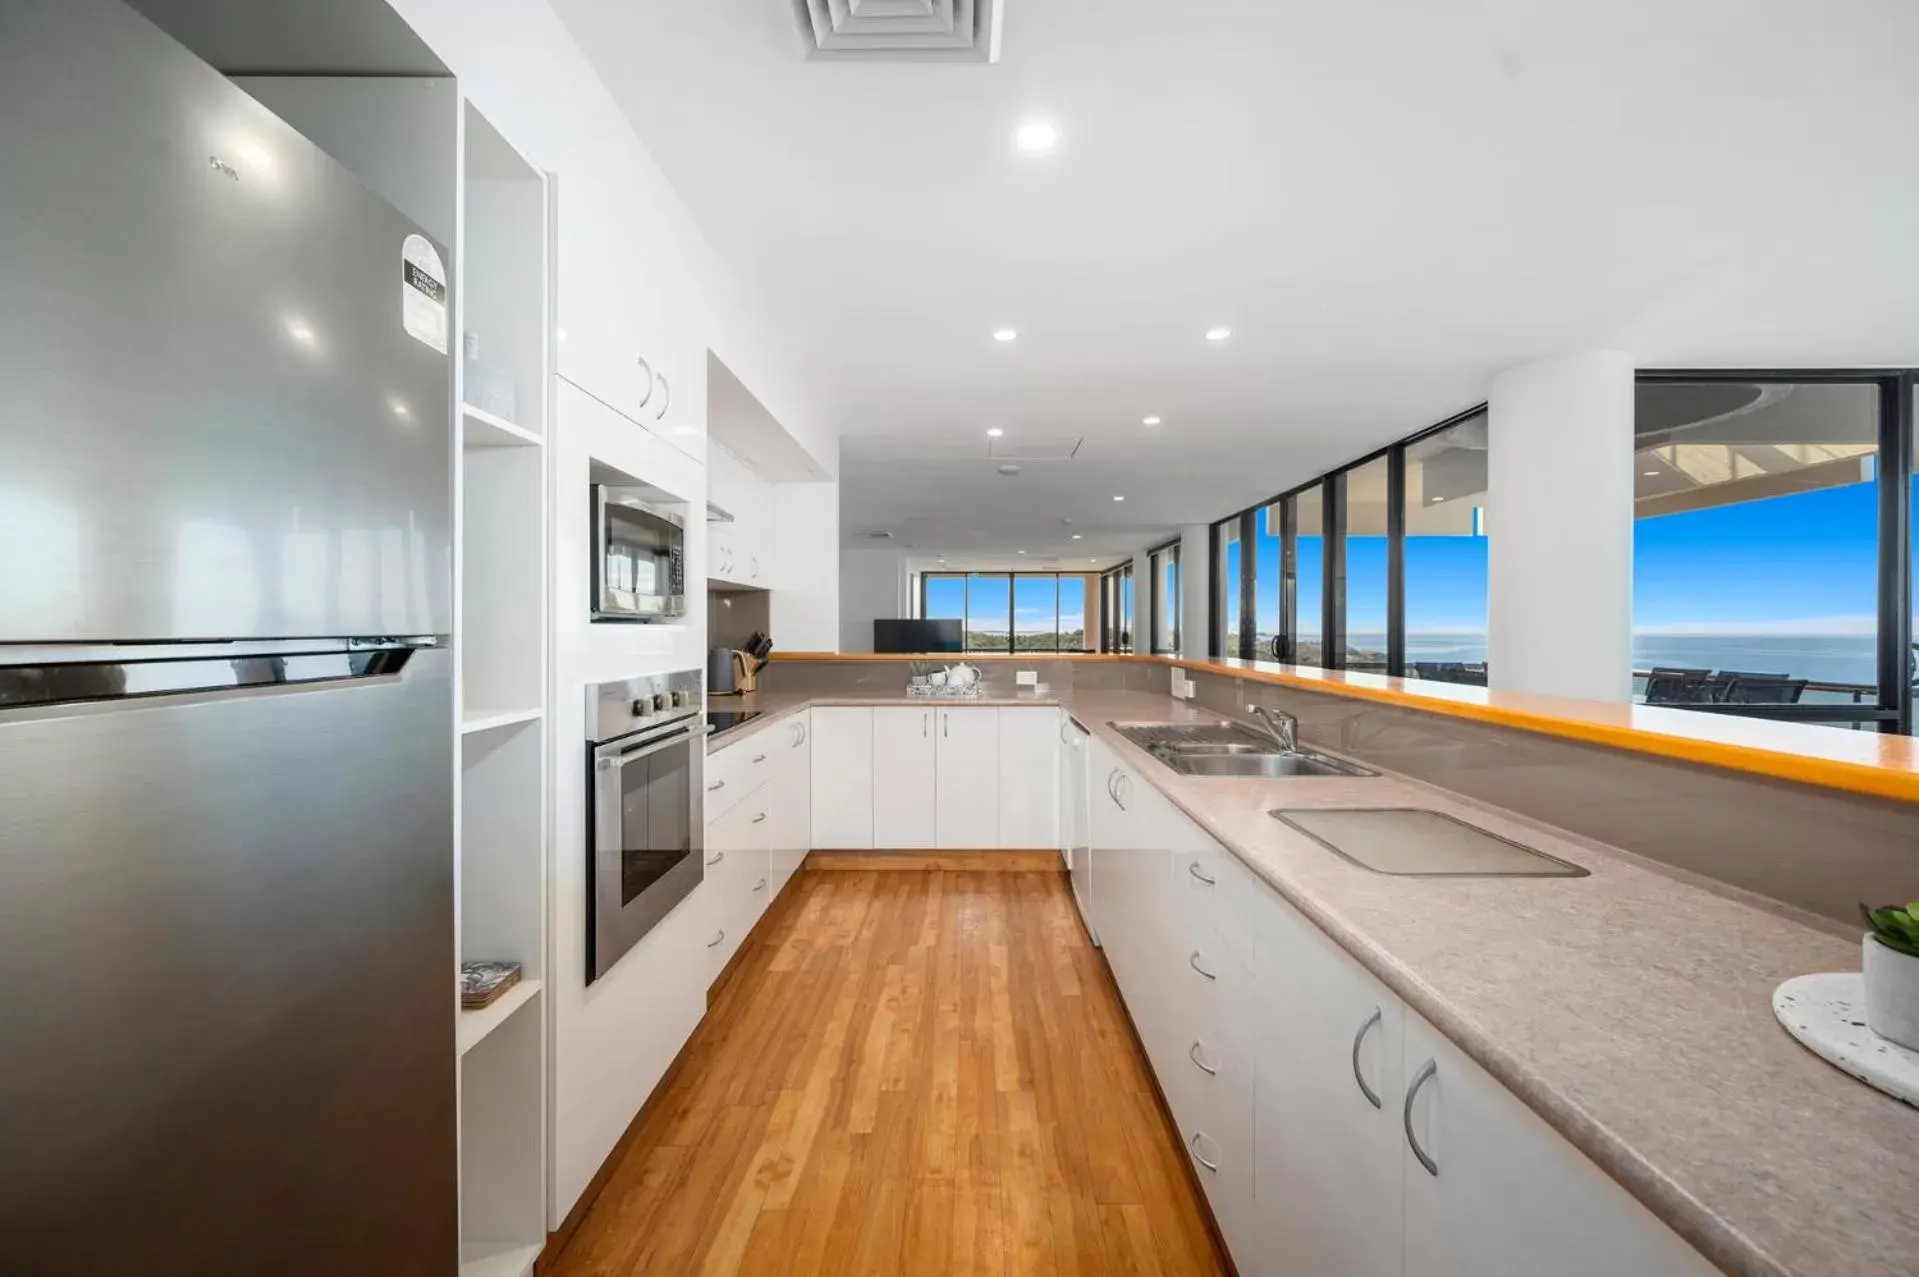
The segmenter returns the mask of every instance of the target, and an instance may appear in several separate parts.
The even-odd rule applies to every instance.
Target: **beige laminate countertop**
[[[1179,776],[1112,731],[1110,721],[1207,721],[1219,717],[1151,692],[1043,690],[1035,696],[982,704],[1059,704],[1285,898],[1711,1260],[1741,1277],[1919,1274],[1919,1112],[1873,1090],[1813,1056],[1782,1031],[1769,1006],[1775,985],[1797,973],[1858,968],[1858,945],[1766,909],[1682,881],[1658,867],[1401,777],[1228,780]],[[1382,876],[1351,865],[1266,814],[1272,807],[1420,805],[1456,815],[1590,870],[1580,879],[1441,879]],[[920,703],[899,698],[762,694],[740,699],[767,715],[718,738],[721,747],[810,705]]]

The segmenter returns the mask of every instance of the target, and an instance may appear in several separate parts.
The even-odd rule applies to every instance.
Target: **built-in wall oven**
[[[685,614],[684,563],[686,504],[656,488],[594,484],[592,488],[594,527],[593,547],[594,620],[655,622],[675,620]]]
[[[598,978],[703,881],[703,774],[707,728],[702,700],[702,670],[690,670],[587,687],[588,758],[587,983]]]

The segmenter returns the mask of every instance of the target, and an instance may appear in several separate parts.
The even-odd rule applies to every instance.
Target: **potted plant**
[[[1861,904],[1861,912],[1869,929],[1863,940],[1863,969],[1868,1027],[1879,1037],[1919,1052],[1919,901],[1903,907],[1887,906],[1872,910]]]

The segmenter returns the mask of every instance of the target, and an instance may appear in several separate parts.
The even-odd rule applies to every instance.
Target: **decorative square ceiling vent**
[[[809,58],[821,60],[998,62],[1003,0],[794,0]]]

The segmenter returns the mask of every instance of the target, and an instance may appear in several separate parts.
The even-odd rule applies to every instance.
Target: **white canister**
[[[1868,1027],[1878,1036],[1910,1050],[1919,1051],[1919,958],[1891,949],[1869,932],[1864,938],[1862,948],[1862,966]]]

